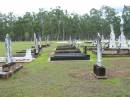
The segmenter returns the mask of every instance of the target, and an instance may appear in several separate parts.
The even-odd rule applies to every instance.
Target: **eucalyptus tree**
[[[101,14],[100,10],[98,10],[94,8],[90,10],[90,20],[89,18],[90,26],[88,27],[93,28],[89,31],[91,31],[91,35],[93,39],[94,38],[96,37],[96,33],[99,32],[102,34],[103,32],[102,31],[101,18]]]
[[[123,14],[124,24],[124,31],[127,35],[127,38],[130,38],[130,6],[124,6],[123,10]]]
[[[118,22],[119,18],[115,15],[117,15],[117,13],[114,8],[112,8],[109,6],[102,6],[100,10],[101,12],[101,16],[103,21],[104,21],[103,25],[105,26],[103,28],[105,32],[104,31],[105,36],[109,36],[107,35],[110,34],[110,29],[109,25],[111,24],[115,24],[114,25],[115,30],[114,28],[115,32],[116,33],[120,33],[118,32],[119,30],[119,20]],[[117,28],[118,28],[118,29],[117,30]]]

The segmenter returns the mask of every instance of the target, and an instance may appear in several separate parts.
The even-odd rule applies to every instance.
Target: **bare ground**
[[[123,77],[129,77],[130,75],[130,61],[128,60],[114,60],[109,63],[113,64],[114,65],[110,68],[106,68],[106,74],[107,78]],[[88,71],[85,69],[72,69],[71,71],[70,69],[69,76],[70,76],[77,79],[92,80],[96,80],[97,79],[94,74],[93,71]]]

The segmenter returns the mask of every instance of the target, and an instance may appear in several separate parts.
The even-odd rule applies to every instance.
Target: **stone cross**
[[[36,53],[38,53],[39,52],[38,47],[38,40],[35,32],[34,35],[34,42]]]
[[[11,37],[10,39],[9,34],[6,34],[5,42],[6,54],[6,64],[12,63],[13,61],[12,55],[11,42]]]
[[[111,30],[109,43],[109,48],[116,48],[115,36],[114,29],[112,24],[110,24],[110,28]]]
[[[99,33],[98,32],[97,39],[97,63],[95,63],[99,66],[102,66],[102,54],[101,41],[101,37]]]

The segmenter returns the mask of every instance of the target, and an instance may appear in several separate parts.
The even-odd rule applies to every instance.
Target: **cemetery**
[[[43,47],[42,46],[41,41],[39,37],[40,42],[39,40],[38,42],[38,37],[37,39],[35,32],[34,34],[34,47],[35,48],[31,49],[32,48],[26,49],[25,53],[24,51],[20,52],[15,52],[18,53],[14,56],[12,55],[11,38],[9,35],[10,34],[6,34],[5,42],[5,46],[6,52],[5,50],[6,54],[6,57],[0,57],[0,69],[1,69],[0,73],[0,77],[3,78],[7,78],[14,74],[17,70],[18,72],[22,67],[23,69],[23,65],[21,64],[26,63],[33,61],[37,56],[38,58],[38,56],[42,50]],[[19,53],[21,54],[18,54]]]
[[[3,19],[0,18],[0,22],[2,29],[0,26],[0,97],[130,97],[130,37],[128,32],[130,32],[129,26],[130,22],[130,7],[124,6],[124,9],[119,16],[112,7],[105,6],[99,10],[97,9],[92,9],[89,14],[81,16],[77,14],[70,14],[65,11],[65,12],[58,7],[49,11],[45,11],[42,9],[37,13],[31,13],[27,12],[23,17],[17,17],[17,19],[10,19],[12,15],[7,16]],[[99,16],[102,14],[103,16]]]

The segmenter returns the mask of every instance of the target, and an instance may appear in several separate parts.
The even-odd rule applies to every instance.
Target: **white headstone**
[[[126,38],[124,34],[123,27],[124,22],[122,16],[121,18],[120,27],[121,35],[119,36],[118,43],[119,41],[118,45],[120,49],[127,49],[128,47],[126,40]]]
[[[110,28],[111,30],[109,43],[109,48],[117,48],[116,44],[115,37],[114,29],[112,24],[110,24]]]
[[[101,37],[99,33],[98,32],[97,39],[97,63],[95,63],[99,66],[102,66],[102,54],[101,41]]]
[[[35,32],[34,35],[34,43],[36,51],[37,54],[39,52],[38,47],[38,40]]]
[[[10,39],[9,34],[6,34],[5,42],[6,54],[6,64],[8,64],[12,62],[13,62],[12,54],[11,43],[11,37]]]
[[[72,44],[72,39],[70,35],[69,40],[69,44]]]
[[[39,39],[38,44],[41,49],[42,43],[41,36],[39,34]]]
[[[26,52],[25,58],[28,59],[32,59],[33,58],[31,53],[31,49],[27,49]]]

